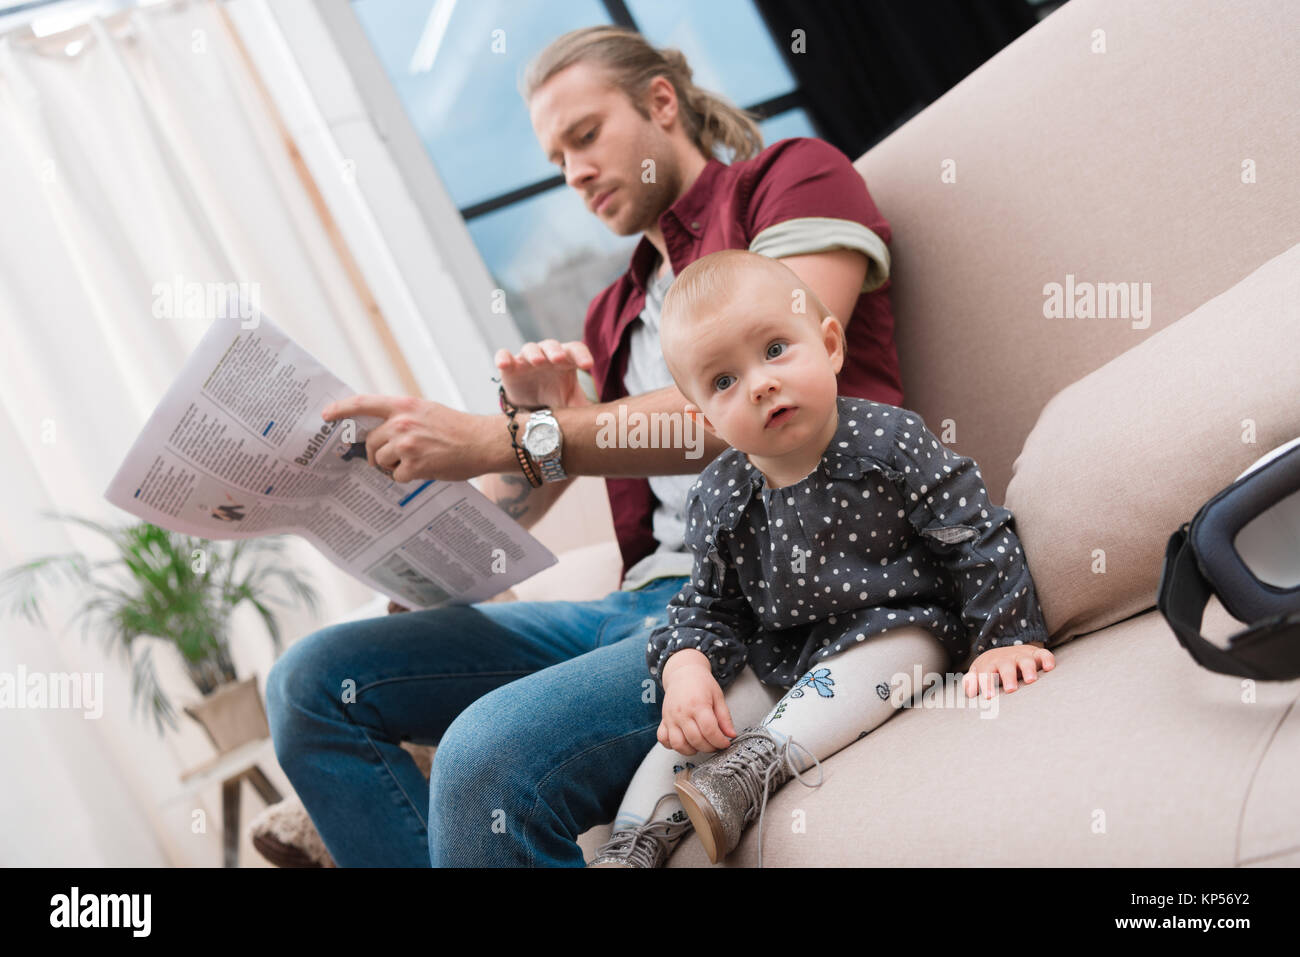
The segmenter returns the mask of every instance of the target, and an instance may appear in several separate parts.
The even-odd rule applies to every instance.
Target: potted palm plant
[[[93,626],[110,654],[120,654],[131,668],[133,711],[150,715],[158,732],[177,727],[175,707],[159,682],[153,656],[157,641],[169,643],[176,649],[193,684],[204,700],[184,710],[202,725],[220,753],[269,733],[255,675],[239,681],[230,655],[228,628],[232,611],[249,601],[261,618],[277,655],[282,647],[281,627],[270,604],[285,605],[270,586],[277,585],[315,614],[318,600],[312,585],[284,562],[284,536],[228,541],[212,541],[169,531],[146,522],[110,528],[87,518],[46,512],[46,516],[75,522],[108,538],[116,548],[116,557],[93,562],[80,552],[42,556],[0,575],[0,610],[45,625],[37,596],[42,583],[72,582],[85,597],[72,619],[83,618],[83,638]]]

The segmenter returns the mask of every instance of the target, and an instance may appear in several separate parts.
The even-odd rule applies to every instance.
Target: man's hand
[[[963,686],[967,697],[973,697],[982,689],[986,698],[993,698],[994,676],[1000,677],[1003,689],[1013,693],[1017,687],[1016,679],[1018,670],[1027,684],[1036,681],[1038,667],[1044,672],[1052,670],[1055,666],[1054,656],[1038,642],[1026,644],[992,648],[977,657],[963,679]]]
[[[561,344],[556,339],[547,339],[537,343],[526,343],[516,357],[504,348],[497,351],[495,359],[508,400],[521,408],[534,409],[545,407],[552,409],[592,404],[578,382],[577,369],[592,372],[594,360],[587,346],[579,340]]]
[[[484,443],[495,439],[508,446],[502,417],[473,415],[453,409],[432,401],[410,396],[384,396],[359,394],[330,404],[321,413],[326,422],[361,416],[372,416],[386,420],[366,435],[367,459],[371,465],[390,471],[394,481],[401,483],[418,479],[465,480],[493,470],[490,447]]]
[[[664,694],[661,725],[658,730],[658,740],[666,747],[688,756],[703,752],[726,749],[736,734],[722,689],[713,676],[708,658],[695,649],[684,649],[673,654],[669,659],[672,669],[665,665],[663,678]]]

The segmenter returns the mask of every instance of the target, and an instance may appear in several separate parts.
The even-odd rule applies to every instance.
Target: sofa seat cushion
[[[861,740],[823,761],[825,784],[812,790],[791,781],[768,800],[764,866],[1237,866],[1300,845],[1300,822],[1292,812],[1300,778],[1295,762],[1272,764],[1270,746],[1287,714],[1295,711],[1300,682],[1250,684],[1204,670],[1186,654],[1159,613],[1153,610],[1060,649],[1056,668],[1031,685],[1000,695],[996,716],[985,719],[977,708],[912,708],[899,713]],[[1217,640],[1242,627],[1213,599],[1206,612],[1206,635]],[[702,849],[693,836],[675,852],[668,866],[709,866]],[[751,826],[724,866],[752,866],[756,856],[756,828]],[[1269,793],[1250,796],[1265,818],[1255,821],[1242,810],[1268,754]],[[804,833],[792,829],[797,811],[803,811]]]
[[[617,542],[612,540],[581,546],[557,553],[557,563],[514,586],[512,590],[515,599],[521,601],[549,601],[560,600],[576,602],[598,600],[619,589],[621,558]]]

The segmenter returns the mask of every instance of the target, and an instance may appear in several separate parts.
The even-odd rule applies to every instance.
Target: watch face
[[[555,426],[548,423],[542,423],[533,428],[528,434],[525,445],[530,454],[538,458],[548,455],[555,451],[558,446],[559,433]]]

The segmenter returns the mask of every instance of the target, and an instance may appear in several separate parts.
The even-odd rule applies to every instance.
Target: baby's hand
[[[658,740],[665,746],[686,756],[726,749],[736,734],[722,688],[714,678],[706,656],[692,648],[675,653],[668,661],[677,666],[671,671],[665,665],[664,682],[665,691]],[[696,656],[702,664],[694,661]]]
[[[1016,678],[1019,669],[1026,684],[1036,681],[1038,668],[1045,672],[1055,668],[1054,656],[1039,643],[1025,644],[993,648],[976,657],[964,678],[963,685],[968,698],[978,694],[976,682],[986,698],[993,698],[994,675],[1000,676],[1003,689],[1012,693],[1017,689]]]

